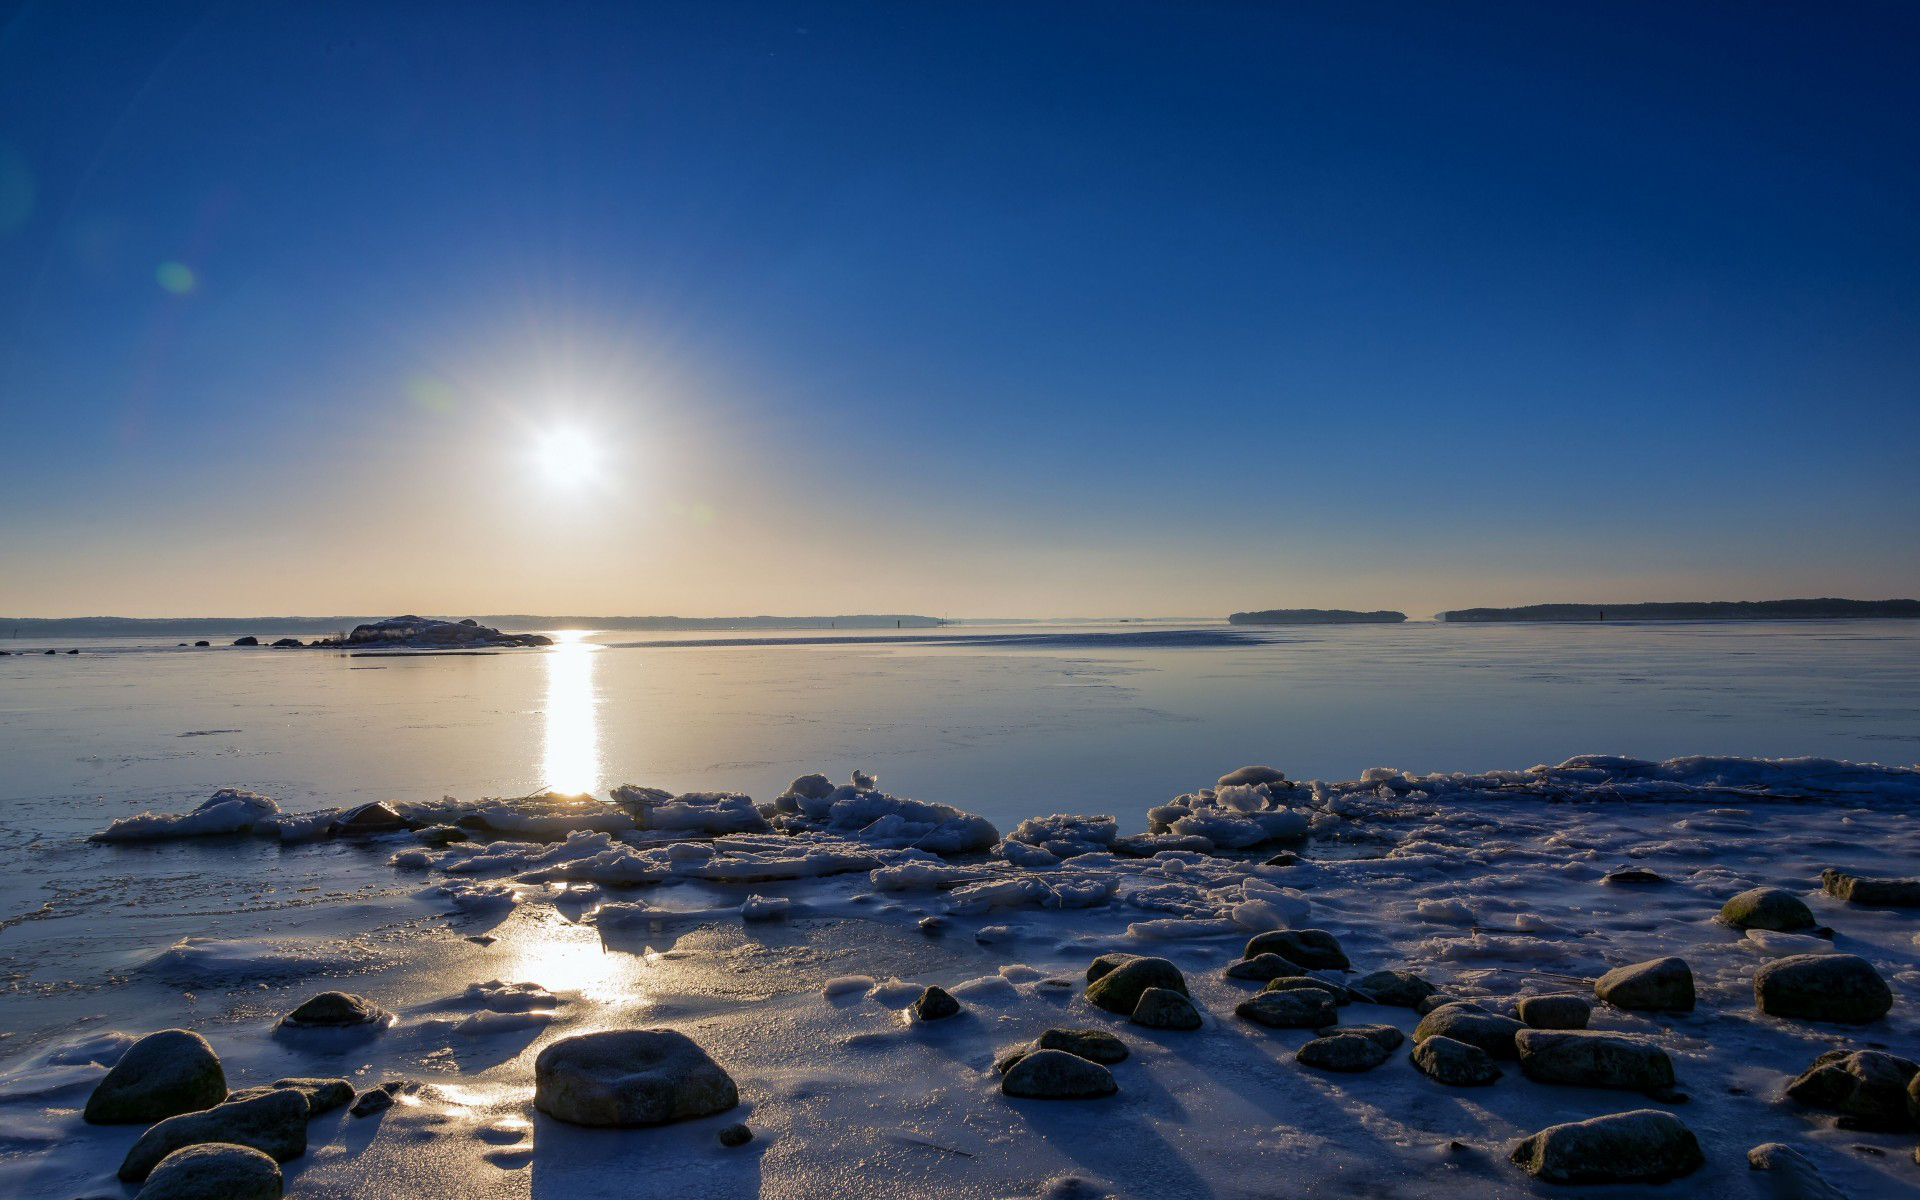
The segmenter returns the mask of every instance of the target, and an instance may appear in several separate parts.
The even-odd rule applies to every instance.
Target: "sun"
[[[550,483],[567,486],[581,486],[596,478],[600,456],[598,445],[580,429],[570,427],[551,430],[539,437],[536,448],[536,462],[543,477]]]

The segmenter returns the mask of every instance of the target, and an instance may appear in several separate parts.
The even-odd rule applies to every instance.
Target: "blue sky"
[[[1295,604],[1431,610],[1474,603],[1920,593],[1920,73],[1920,11],[1900,4],[701,4],[34,4],[0,8],[0,562],[0,610],[20,615],[384,611],[748,612],[917,611],[956,615],[1197,614]]]

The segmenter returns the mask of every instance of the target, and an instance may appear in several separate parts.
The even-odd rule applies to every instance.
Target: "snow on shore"
[[[123,1012],[114,1023],[131,1034],[186,1023],[212,1039],[236,1088],[287,1075],[350,1074],[361,1089],[389,1078],[420,1083],[382,1117],[316,1119],[307,1156],[286,1163],[291,1195],[761,1195],[1258,1197],[1285,1183],[1296,1195],[1527,1196],[1546,1194],[1506,1159],[1513,1144],[1546,1125],[1653,1106],[1677,1115],[1698,1137],[1708,1165],[1681,1181],[1594,1194],[1748,1197],[1776,1174],[1748,1171],[1746,1151],[1771,1140],[1800,1150],[1829,1182],[1851,1196],[1920,1196],[1913,1132],[1857,1130],[1781,1097],[1785,1084],[1825,1050],[1875,1048],[1920,1059],[1920,910],[1860,908],[1821,890],[1822,868],[1904,876],[1920,858],[1920,770],[1817,760],[1679,759],[1661,763],[1593,756],[1526,771],[1420,777],[1379,769],[1353,781],[1300,783],[1244,771],[1135,816],[1060,815],[1023,821],[1005,840],[968,813],[888,796],[864,775],[844,786],[811,776],[765,806],[727,792],[680,796],[626,787],[609,804],[580,796],[390,804],[402,826],[360,834],[338,813],[314,828],[390,857],[400,889],[387,901],[344,906],[332,940],[226,936],[159,948],[139,976],[193,984],[201,1004]],[[1320,1072],[1293,1060],[1312,1031],[1270,1030],[1233,1015],[1261,984],[1224,973],[1251,934],[1317,928],[1335,935],[1353,967],[1313,973],[1351,984],[1373,970],[1405,970],[1497,1012],[1524,995],[1587,994],[1610,967],[1672,955],[1689,963],[1700,998],[1692,1013],[1595,1009],[1593,1028],[1647,1037],[1672,1058],[1685,1099],[1534,1082],[1512,1068],[1492,1087],[1451,1090],[1414,1069],[1403,1051],[1361,1075]],[[553,1039],[592,1028],[665,1025],[691,1034],[740,1084],[743,1108],[720,1117],[621,1133],[569,1128],[529,1106],[533,1054]],[[82,1125],[76,1108],[125,1041],[98,1027],[0,1053],[0,1193],[103,1194],[132,1130]],[[1892,1013],[1862,1027],[1768,1017],[1754,1009],[1753,973],[1781,955],[1834,951],[1863,957],[1893,988]],[[1108,1029],[1132,1048],[1108,1099],[1052,1102],[1002,1096],[994,1059],[1048,1027]],[[1193,1033],[1147,1028],[1093,1008],[1082,995],[1089,962],[1114,950],[1169,958],[1184,974],[1203,1025]],[[391,1028],[339,1050],[271,1035],[273,1018],[323,986],[349,986],[397,1014]],[[1730,928],[1716,919],[1726,898],[1760,884],[1800,897],[1831,935]],[[1338,1024],[1413,1027],[1415,1012],[1360,1000],[1338,1011]],[[932,983],[960,1001],[959,1017],[915,1023],[899,1012]],[[232,835],[233,816],[202,823],[146,813],[132,830]],[[365,925],[423,925],[413,941],[367,954],[355,939]],[[746,1148],[720,1147],[714,1131],[742,1119],[757,1132]],[[250,832],[280,837],[270,809]]]

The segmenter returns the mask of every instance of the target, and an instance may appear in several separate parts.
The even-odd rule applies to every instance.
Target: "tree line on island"
[[[1677,602],[1645,602],[1618,604],[1540,604],[1512,607],[1481,607],[1445,611],[1435,615],[1444,623],[1741,620],[1812,620],[1866,618],[1920,619],[1920,600],[1904,599],[1873,601],[1832,598],[1757,601]],[[1275,609],[1230,614],[1228,621],[1234,625],[1398,623],[1407,619],[1404,613],[1389,610],[1367,611],[1337,609]]]

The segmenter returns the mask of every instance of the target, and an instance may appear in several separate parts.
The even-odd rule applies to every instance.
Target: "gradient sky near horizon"
[[[1900,3],[730,3],[181,3],[0,5],[0,614],[27,616],[427,611],[646,614],[1203,615],[1300,604],[1429,612],[1470,604],[1920,594],[1920,9]]]

